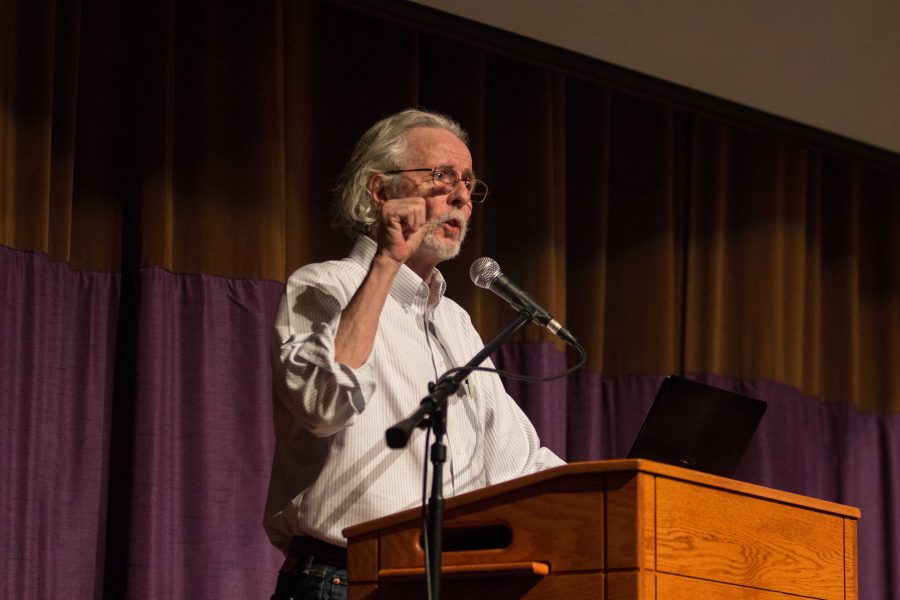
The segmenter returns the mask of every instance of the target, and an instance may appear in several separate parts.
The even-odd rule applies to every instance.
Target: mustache
[[[452,221],[456,221],[460,229],[461,234],[467,230],[468,223],[466,219],[465,214],[461,209],[454,209],[449,212],[431,219],[428,223],[430,229],[433,230],[445,223]]]
[[[444,214],[429,219],[426,224],[426,232],[422,242],[425,247],[432,249],[441,260],[447,260],[453,258],[458,255],[461,246],[466,236],[468,224],[465,214],[461,209],[454,209]],[[436,231],[444,224],[453,221],[458,228],[458,233],[452,243],[445,244],[438,241]]]

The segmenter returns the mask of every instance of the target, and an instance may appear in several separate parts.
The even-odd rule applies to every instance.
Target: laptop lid
[[[727,477],[733,476],[767,407],[766,402],[670,374],[663,381],[629,453],[627,458],[643,458]]]

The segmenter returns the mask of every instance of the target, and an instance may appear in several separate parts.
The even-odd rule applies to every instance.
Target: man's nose
[[[471,202],[468,189],[463,180],[458,180],[455,185],[452,186],[448,194],[448,202],[459,209],[468,203],[471,207]]]

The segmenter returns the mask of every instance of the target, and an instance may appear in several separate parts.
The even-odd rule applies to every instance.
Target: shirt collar
[[[429,285],[418,276],[414,271],[404,264],[398,272],[390,291],[390,295],[406,309],[415,302],[418,295],[423,294],[427,300],[429,292]],[[350,253],[349,258],[361,266],[364,270],[368,270],[377,250],[377,243],[368,236],[360,234],[357,238]],[[433,306],[437,305],[443,297],[447,286],[446,281],[438,269],[434,269],[431,276],[430,287],[434,289],[436,299]]]

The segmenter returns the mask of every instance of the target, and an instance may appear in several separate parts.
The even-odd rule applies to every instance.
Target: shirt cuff
[[[355,413],[359,414],[364,410],[368,399],[374,394],[376,387],[371,355],[363,365],[355,369],[341,363],[336,362],[334,356],[334,332],[331,325],[326,323],[323,327],[298,348],[296,356],[299,360],[306,361],[332,374],[339,389],[344,390]]]

